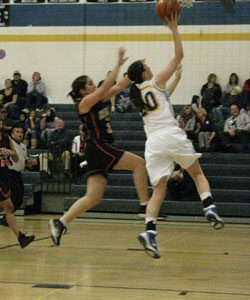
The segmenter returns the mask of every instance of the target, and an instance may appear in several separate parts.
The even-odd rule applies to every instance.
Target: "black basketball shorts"
[[[9,175],[9,171],[7,167],[6,166],[7,170],[4,168],[0,168],[0,202],[5,200],[9,198],[10,198],[10,188]]]
[[[86,158],[88,163],[86,167],[87,167],[86,176],[90,176],[100,174],[107,178],[108,173],[112,171],[114,167],[120,159],[124,153],[125,151],[110,144],[102,141],[94,140],[90,140],[92,141],[87,141],[85,151]]]

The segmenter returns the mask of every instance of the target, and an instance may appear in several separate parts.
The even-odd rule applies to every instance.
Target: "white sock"
[[[141,202],[140,204],[141,206],[145,206],[150,202],[148,201],[144,202]]]
[[[203,201],[209,197],[213,197],[212,196],[210,192],[204,192],[200,194],[200,198],[202,202]]]
[[[64,217],[60,217],[59,220],[66,228],[67,223],[66,222],[63,218]]]
[[[152,224],[157,224],[157,219],[152,217],[147,217],[145,220],[145,224],[149,223],[151,221],[154,223]]]

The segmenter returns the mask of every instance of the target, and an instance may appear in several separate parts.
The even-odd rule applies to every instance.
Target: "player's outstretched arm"
[[[103,100],[105,101],[109,99],[114,96],[115,96],[124,90],[131,82],[127,75],[115,85],[110,88],[108,92],[104,95]]]
[[[170,96],[172,95],[175,89],[181,78],[182,70],[182,66],[183,65],[179,64],[175,72],[175,77],[171,84],[167,87],[168,92]]]
[[[173,36],[174,42],[174,56],[166,67],[159,73],[157,75],[155,78],[155,81],[158,87],[164,89],[166,88],[166,83],[169,79],[174,73],[183,58],[184,54],[183,53],[183,49],[182,44],[178,30],[178,23],[179,17],[176,13],[175,15],[171,14],[171,20],[170,20],[166,18],[166,22],[168,22],[168,27],[171,31]]]
[[[79,105],[79,109],[81,113],[87,113],[91,108],[93,106],[98,102],[104,98],[107,92],[112,86],[119,72],[120,68],[125,62],[127,59],[127,57],[125,57],[125,50],[124,48],[120,48],[118,54],[118,60],[115,66],[108,76],[99,88],[98,88],[92,93],[88,95],[83,98]]]

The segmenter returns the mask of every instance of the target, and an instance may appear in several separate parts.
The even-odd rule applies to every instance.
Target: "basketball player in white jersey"
[[[161,204],[165,197],[167,182],[174,168],[174,162],[178,163],[182,168],[186,169],[194,181],[203,205],[205,215],[215,229],[221,229],[225,225],[217,213],[213,202],[209,184],[200,166],[198,159],[202,154],[196,153],[191,142],[188,140],[184,131],[180,129],[173,113],[173,109],[170,103],[170,97],[177,85],[181,77],[181,70],[180,63],[183,57],[183,50],[177,24],[179,17],[176,15],[172,15],[170,20],[166,18],[168,26],[172,33],[174,42],[174,56],[163,70],[154,77],[150,69],[143,60],[134,62],[128,69],[128,77],[133,81],[130,92],[130,98],[139,111],[143,118],[145,131],[147,137],[145,153],[146,165],[152,186],[155,188],[146,210],[146,231],[140,234],[138,238],[147,253],[154,258],[160,258],[160,254],[157,248],[155,240],[156,233],[156,222]],[[175,78],[170,85],[166,86],[167,82],[175,72]]]

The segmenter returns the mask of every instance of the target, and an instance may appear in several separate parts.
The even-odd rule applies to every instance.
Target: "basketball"
[[[180,5],[177,0],[158,0],[155,7],[155,13],[159,20],[166,22],[165,17],[166,17],[169,19],[171,19],[171,14],[175,14],[179,15],[180,13]]]

